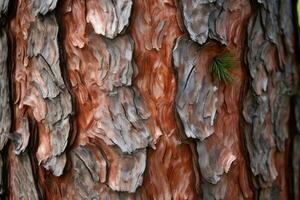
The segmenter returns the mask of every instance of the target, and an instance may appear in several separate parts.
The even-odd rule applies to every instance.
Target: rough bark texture
[[[298,85],[297,32],[294,4],[292,0],[47,0],[0,0],[0,196],[5,199],[134,199],[138,200],[159,199],[300,199],[300,94]],[[221,80],[225,72],[226,77],[232,81]],[[230,66],[225,65],[230,60]]]

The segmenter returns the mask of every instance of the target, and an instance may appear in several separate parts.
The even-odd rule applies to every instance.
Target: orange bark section
[[[208,147],[208,149],[214,149],[216,145],[221,147],[222,151],[218,161],[216,162],[228,167],[228,172],[225,173],[221,179],[220,184],[227,184],[225,195],[225,199],[243,198],[250,199],[254,198],[252,190],[250,186],[250,181],[248,171],[249,170],[246,164],[243,140],[243,130],[240,129],[241,103],[242,91],[245,80],[245,73],[242,68],[242,60],[243,58],[241,46],[229,45],[227,50],[233,53],[235,61],[235,65],[231,72],[231,74],[234,79],[232,83],[227,85],[220,83],[218,91],[219,91],[218,102],[220,106],[217,112],[217,120],[215,123],[215,129],[214,134],[204,140],[204,142]],[[198,57],[200,68],[204,68],[209,65],[213,61],[206,58],[213,58],[222,53],[222,47],[213,44],[211,47],[205,47],[202,54]],[[235,156],[235,159],[231,164],[227,163],[229,155]]]
[[[15,18],[11,21],[10,25],[11,35],[13,37],[12,41],[13,49],[14,64],[15,68],[13,74],[13,82],[14,92],[13,96],[14,110],[14,118],[13,123],[16,130],[19,128],[19,120],[24,116],[29,115],[33,116],[32,110],[31,110],[24,104],[24,100],[25,94],[29,80],[28,81],[28,76],[32,73],[29,68],[29,60],[27,56],[27,48],[28,30],[30,26],[30,23],[34,21],[34,17],[32,15],[32,10],[28,2],[24,1],[18,1],[17,5]],[[34,91],[33,94],[37,94],[35,97],[34,101],[39,104],[39,114],[36,115],[40,115],[45,112],[45,107],[44,102],[40,96],[39,96],[37,91]]]
[[[174,46],[176,38],[182,34],[177,22],[177,8],[175,2],[171,0],[167,1],[153,0],[150,1],[140,0],[135,1],[130,23],[130,31],[135,43],[135,49],[134,54],[139,73],[135,81],[151,112],[151,118],[158,126],[160,130],[153,128],[157,135],[163,134],[158,140],[155,150],[150,150],[148,156],[146,172],[143,185],[140,189],[143,199],[198,199],[199,179],[194,162],[193,153],[191,149],[196,147],[185,143],[180,136],[180,131],[176,122],[175,115],[174,101],[176,92],[176,80],[172,65],[172,50]]]

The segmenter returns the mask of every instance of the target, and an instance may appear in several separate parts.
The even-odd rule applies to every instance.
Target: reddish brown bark
[[[174,1],[162,2],[164,1],[153,0],[155,1],[138,1],[134,4],[130,29],[133,38],[135,42],[135,51],[134,53],[139,72],[135,82],[150,109],[152,122],[151,127],[156,136],[162,135],[155,146],[155,150],[150,151],[147,164],[146,176],[143,185],[140,190],[146,199],[152,198],[155,199],[197,199],[199,188],[199,177],[193,156],[192,150],[195,146],[193,144],[185,142],[182,138],[175,117],[174,101],[176,93],[176,80],[174,72],[172,68],[172,51],[176,38],[183,34],[177,23],[177,7]]]
[[[300,127],[299,97],[295,104],[290,102],[298,87],[296,55],[296,29],[291,22],[296,17],[286,12],[292,8],[292,1],[261,1],[239,0],[210,1],[178,0],[73,0],[55,1],[26,0],[10,1],[0,2],[0,37],[0,90],[4,97],[0,99],[0,173],[0,194],[8,199],[207,199],[299,199],[299,167],[298,139]],[[228,72],[233,79],[231,83],[221,80],[211,65],[227,53],[234,61]],[[293,126],[294,119],[299,127]]]

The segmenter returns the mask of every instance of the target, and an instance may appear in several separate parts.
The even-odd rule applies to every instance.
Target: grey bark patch
[[[49,169],[51,168],[55,175],[61,175],[66,162],[61,155],[65,151],[68,141],[70,129],[70,117],[72,110],[71,97],[62,78],[59,63],[59,53],[57,41],[58,27],[54,14],[51,14],[43,18],[37,17],[30,27],[27,52],[31,62],[31,69],[32,67],[30,85],[33,88],[26,90],[26,97],[23,103],[34,108],[34,115],[37,121],[44,124],[45,128],[50,136],[50,143],[52,147],[51,157],[38,161],[42,162]],[[37,95],[42,99],[40,103],[44,106],[43,112],[36,103],[31,101],[31,95]],[[33,94],[36,89],[39,94]],[[56,156],[60,156],[60,158],[55,158]],[[57,163],[57,169],[54,167]]]
[[[59,53],[57,40],[58,34],[58,25],[54,14],[51,14],[45,17],[36,17],[34,22],[31,25],[29,31],[28,45],[27,49],[27,53],[30,58],[34,57],[37,59],[41,59],[40,64],[43,60],[47,66],[44,66],[46,73],[47,71],[49,75],[56,78],[52,81],[60,87],[65,87],[61,74],[59,63]],[[36,66],[39,67],[41,66]]]
[[[93,43],[88,47],[96,59],[98,64],[97,69],[98,73],[95,81],[102,91],[111,92],[116,88],[123,86],[130,86],[132,82],[133,72],[134,69],[133,64],[133,55],[134,45],[133,41],[129,35],[120,36],[112,40],[100,37],[92,33],[89,37]]]
[[[218,11],[218,9],[215,4],[215,1],[203,0],[204,1],[190,0],[182,0],[181,2],[183,9],[183,20],[192,40],[201,44],[205,43],[208,37],[209,31],[209,18],[212,12],[217,11]]]
[[[44,15],[53,10],[54,10],[58,1],[59,0],[28,0],[31,2],[33,10],[34,15],[37,16],[39,14],[40,14]]]
[[[143,178],[143,174],[145,170],[146,166],[146,149],[142,149],[131,154],[125,154],[121,152],[118,150],[115,151],[117,155],[117,158],[113,160],[110,164],[111,166],[110,171],[110,175],[108,179],[108,183],[109,187],[116,191],[130,192],[131,193],[135,192],[138,187],[142,184]]]
[[[85,199],[83,198],[90,199],[94,199],[92,198],[98,199],[99,194],[98,194],[96,190],[94,190],[94,184],[95,186],[94,180],[92,174],[96,174],[98,172],[94,171],[90,171],[95,169],[88,168],[89,163],[86,164],[85,161],[80,158],[81,153],[82,155],[82,150],[81,152],[73,153],[71,155],[74,171],[74,186],[76,190],[76,194],[79,195],[75,198],[80,199]],[[89,154],[84,156],[91,156],[90,152]],[[86,159],[92,159],[88,157],[87,157]]]
[[[91,198],[100,199],[128,199],[131,195],[125,192],[121,193],[120,191],[134,192],[141,183],[142,181],[142,175],[145,169],[146,161],[146,151],[144,150],[133,154],[127,155],[124,154],[118,150],[114,149],[116,157],[110,161],[105,161],[100,152],[97,148],[89,146],[80,146],[71,151],[71,157],[73,165],[74,175],[74,186],[77,190],[77,194],[84,198],[93,199]],[[108,178],[105,183],[109,184],[109,187],[101,182],[101,171],[110,170]],[[107,168],[102,162],[107,162],[107,165],[111,168]]]
[[[209,149],[207,148],[206,144],[202,142],[198,142],[197,144],[197,148],[198,156],[199,156],[198,161],[202,175],[206,181],[212,184],[216,184],[220,181],[223,174],[228,172],[231,165],[236,159],[236,155],[235,157],[230,151],[230,149],[227,149],[220,145],[216,147]]]
[[[125,27],[128,26],[132,5],[132,0],[124,0],[120,1],[112,0],[87,0],[86,4],[87,6],[87,13],[86,18],[88,23],[91,23],[94,29],[95,33],[100,34],[108,38],[112,39],[122,32]]]
[[[240,20],[243,20],[249,11],[247,8],[249,8],[249,2],[246,0],[235,1],[213,0],[181,0],[183,21],[186,28],[192,40],[200,44],[204,44],[208,38],[214,39],[218,41],[223,44],[227,44],[232,40],[237,40],[231,37],[240,37],[239,30],[235,27],[237,23],[241,23]],[[229,25],[232,28],[228,28]]]
[[[9,2],[9,0],[1,0],[0,3],[0,20],[2,20],[3,16],[7,13]]]
[[[178,75],[178,91],[176,97],[176,108],[184,127],[185,133],[188,137],[197,138],[203,140],[213,134],[214,130],[214,123],[216,115],[218,98],[217,97],[217,86],[212,82],[212,78],[208,75],[200,74],[198,71],[197,62],[197,58],[200,51],[199,47],[190,40],[185,37],[178,38],[175,46],[173,52],[174,65]]]
[[[77,157],[76,159],[80,159],[85,165],[89,172],[94,182],[99,182],[100,180],[100,170],[104,170],[106,175],[106,162],[100,152],[96,152],[94,151],[92,152],[87,148],[83,146],[79,146],[72,151],[74,154],[72,155]],[[104,160],[105,164],[104,168],[100,169],[101,165],[97,165]],[[96,153],[101,155],[100,159],[102,160],[98,161],[96,157]],[[76,158],[72,158],[74,159]],[[99,157],[98,158],[99,160]]]
[[[148,146],[151,140],[150,133],[145,123],[148,117],[149,117],[147,112],[145,113],[143,107],[142,110],[136,102],[138,101],[137,95],[137,91],[135,91],[131,88],[127,87],[122,87],[117,89],[115,94],[105,94],[101,95],[100,100],[102,102],[107,102],[107,106],[100,106],[98,107],[94,117],[95,123],[89,131],[90,134],[99,138],[103,139],[107,144],[112,145],[116,145],[124,152],[130,153],[138,149],[143,148]]]
[[[21,118],[19,122],[19,128],[15,131],[18,133],[14,133],[12,136],[13,143],[15,144],[15,153],[18,155],[22,153],[26,150],[29,141],[30,135],[29,124],[27,116],[22,118]],[[21,133],[23,134],[18,134]]]
[[[208,200],[213,200],[220,199],[218,200],[225,199],[226,199],[225,194],[226,196],[227,186],[227,180],[225,180],[221,179],[217,185],[209,183],[210,182],[204,182],[201,187],[202,187],[203,195],[203,199]]]
[[[63,153],[62,154],[48,158],[45,162],[44,160],[44,166],[46,169],[51,171],[53,175],[57,176],[61,176],[63,173],[66,163],[67,160],[66,155],[67,154]]]
[[[132,80],[134,73],[133,48],[134,44],[129,35],[119,36],[112,40],[103,37],[92,33],[88,35],[90,43],[87,47],[88,51],[84,53],[92,58],[88,64],[83,58],[74,56],[70,57],[70,62],[81,64],[78,67],[82,68],[80,75],[84,81],[83,85],[87,90],[97,101],[102,103],[96,106],[93,111],[88,111],[94,113],[89,128],[85,131],[91,136],[101,138],[109,145],[116,145],[124,152],[129,153],[139,149],[144,148],[149,145],[152,141],[147,125],[147,121],[150,116],[150,113],[140,97],[138,90],[132,84]],[[83,98],[90,98],[87,92]],[[71,65],[72,70],[78,66]],[[80,48],[79,56],[82,53]]]
[[[4,30],[0,30],[0,92],[1,96],[0,101],[0,150],[2,150],[7,141],[7,133],[8,135],[10,130],[11,124],[11,113],[9,95],[9,79],[7,64],[7,54],[8,50],[7,45],[7,38],[6,34]]]
[[[25,152],[21,154],[16,156],[15,154],[10,154],[10,161],[11,161],[10,165],[13,166],[10,170],[11,170],[10,177],[12,189],[12,195],[17,199],[27,199],[38,200],[38,191],[36,187],[31,163],[27,152]]]

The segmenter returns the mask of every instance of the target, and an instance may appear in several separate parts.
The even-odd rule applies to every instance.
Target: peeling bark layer
[[[276,0],[135,0],[19,0],[15,1],[1,0],[0,6],[0,196],[7,199],[128,199],[136,200],[165,199],[299,199],[300,182],[300,114],[299,91],[292,104],[291,100],[297,93],[298,83],[296,32],[293,22],[292,1]],[[221,80],[225,76],[233,81]]]

